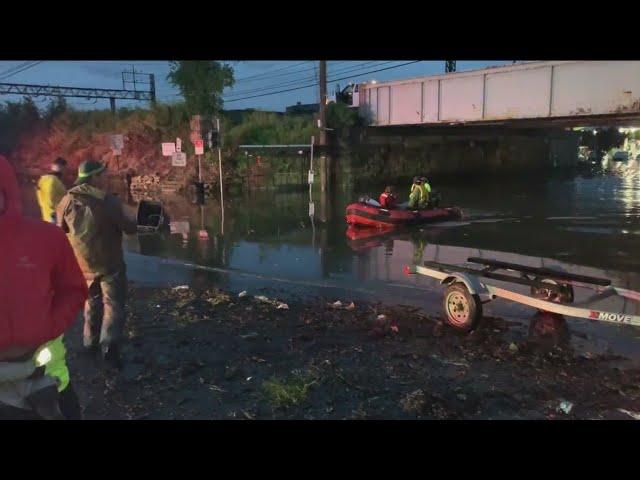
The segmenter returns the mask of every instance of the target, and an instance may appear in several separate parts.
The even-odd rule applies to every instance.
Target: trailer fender
[[[453,274],[441,280],[441,285],[449,285],[454,283],[459,282],[463,283],[471,295],[484,293],[484,289],[480,283],[474,278],[468,275],[461,273]]]

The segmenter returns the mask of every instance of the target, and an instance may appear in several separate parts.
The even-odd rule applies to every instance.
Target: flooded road
[[[468,180],[463,183],[432,184],[442,193],[443,203],[460,206],[469,221],[453,222],[381,235],[367,230],[348,231],[344,218],[345,206],[364,194],[376,198],[382,187],[378,185],[353,191],[340,191],[331,195],[313,191],[314,215],[309,217],[309,192],[279,192],[257,191],[226,197],[224,226],[218,199],[208,199],[205,205],[199,206],[183,196],[166,196],[162,198],[172,223],[172,234],[167,236],[152,235],[128,238],[128,249],[142,254],[182,259],[210,266],[223,267],[299,280],[330,280],[336,284],[370,286],[388,282],[413,283],[402,275],[402,265],[434,259],[429,246],[438,245],[504,252],[535,257],[542,257],[619,274],[627,289],[637,287],[640,258],[637,248],[640,237],[640,174],[636,166],[630,162],[614,170],[577,173],[563,177],[481,180],[474,184]],[[409,185],[396,185],[402,201],[408,196]],[[208,240],[201,239],[197,233],[206,229]]]
[[[305,294],[348,301],[362,299],[419,306],[436,315],[441,313],[442,289],[432,280],[425,277],[404,275],[403,266],[428,260],[459,264],[471,255],[536,266],[559,265],[575,273],[610,278],[615,286],[640,291],[640,175],[637,162],[624,162],[558,175],[469,180],[442,183],[432,180],[432,187],[442,193],[443,203],[462,207],[466,220],[383,234],[362,230],[348,229],[344,219],[345,206],[364,194],[376,198],[384,184],[330,194],[312,191],[314,216],[309,216],[309,192],[252,191],[225,197],[224,226],[218,198],[208,199],[202,207],[184,196],[166,195],[161,198],[170,216],[172,233],[130,236],[125,239],[130,279],[139,284],[162,286],[214,281],[217,286],[233,291],[267,289],[274,295]],[[637,329],[571,319],[574,336],[572,341],[584,344],[584,349],[604,351],[614,345],[617,352],[640,359]],[[486,305],[485,313],[521,322],[524,334],[535,310],[498,299]],[[638,304],[614,298],[607,307],[619,313],[639,314]],[[208,274],[169,264],[182,261],[222,269]],[[401,202],[407,199],[409,185],[396,185]],[[579,289],[575,294],[578,302],[588,294]]]
[[[640,290],[637,250],[640,212],[639,177],[628,164],[612,170],[543,178],[478,180],[476,184],[432,182],[448,204],[459,205],[465,212],[464,220],[386,234],[346,228],[343,208],[360,195],[380,192],[381,185],[329,195],[313,192],[314,215],[309,216],[309,193],[252,192],[225,198],[224,225],[218,200],[209,198],[202,207],[179,195],[162,197],[171,220],[171,233],[128,236],[125,241],[130,290],[124,355],[128,362],[115,383],[81,353],[81,321],[67,334],[69,361],[86,419],[142,419],[391,418],[464,419],[624,419],[640,417],[640,328],[567,318],[498,299],[483,305],[484,319],[476,330],[464,335],[442,323],[442,288],[428,277],[404,275],[403,266],[428,260],[457,264],[472,256],[542,267],[562,267],[574,273],[609,278],[617,286]],[[600,304],[602,310],[639,315],[638,304],[613,296]],[[280,404],[281,393],[303,384],[307,386],[291,405]],[[575,288],[575,301],[583,301],[590,291]],[[406,199],[408,185],[397,186],[402,200]],[[526,294],[527,287],[511,287]]]
[[[422,306],[435,313],[441,311],[442,291],[434,280],[419,276],[406,276],[403,272],[404,265],[421,263],[426,260],[454,263],[464,262],[469,255],[537,266],[559,266],[576,273],[609,278],[617,286],[640,291],[640,256],[637,252],[640,238],[640,174],[634,161],[570,174],[522,179],[483,179],[476,182],[431,184],[442,193],[443,203],[460,206],[465,214],[464,221],[380,234],[372,231],[348,229],[344,219],[345,206],[362,195],[376,197],[384,185],[327,194],[313,191],[314,215],[309,217],[309,192],[255,191],[225,198],[224,226],[218,199],[208,199],[202,207],[182,196],[166,196],[162,198],[171,219],[172,235],[142,235],[128,238],[129,261],[134,279],[144,284],[173,285],[214,279],[221,287],[236,291],[266,288],[273,293],[304,292],[345,300],[362,299]],[[572,339],[586,350],[603,352],[614,346],[618,353],[640,359],[637,329],[571,319],[571,323],[580,333]],[[487,305],[484,312],[522,322],[524,332],[535,310],[498,299]],[[179,267],[159,264],[148,256],[177,260],[223,269],[208,276]],[[615,298],[601,307],[622,313],[640,314],[638,303]],[[408,196],[408,185],[396,185],[402,201]],[[591,293],[577,289],[576,302]],[[236,276],[223,273],[227,269],[242,273]],[[207,231],[207,239],[200,238],[199,231]]]

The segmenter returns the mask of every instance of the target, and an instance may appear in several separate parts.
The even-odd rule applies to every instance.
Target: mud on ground
[[[622,368],[619,356],[575,353],[561,335],[528,335],[519,324],[489,317],[472,334],[461,334],[416,308],[359,303],[354,305],[342,298],[342,305],[334,304],[337,299],[287,300],[287,304],[267,298],[256,299],[257,291],[241,297],[234,293],[202,289],[131,289],[128,308],[127,343],[124,349],[124,369],[118,373],[104,373],[99,363],[81,353],[80,325],[67,335],[71,373],[87,419],[629,419],[640,410],[640,370]]]

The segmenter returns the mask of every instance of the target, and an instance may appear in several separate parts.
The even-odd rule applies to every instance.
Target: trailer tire
[[[477,327],[483,315],[480,297],[476,294],[471,294],[465,285],[461,282],[455,282],[447,287],[445,291],[443,305],[447,323],[454,328],[463,332],[469,332]]]

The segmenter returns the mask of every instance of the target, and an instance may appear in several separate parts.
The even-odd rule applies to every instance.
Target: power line
[[[317,66],[314,62],[314,66],[308,68],[297,70],[293,72],[279,73],[281,74],[263,76],[257,80],[264,80],[278,77],[296,74],[306,72],[313,72],[314,79],[317,72]],[[366,63],[376,63],[376,60],[371,62],[363,62]],[[249,83],[256,81],[256,80],[250,80]],[[310,61],[305,63],[312,63]],[[242,80],[234,82],[237,83]]]
[[[260,87],[244,90],[234,91],[227,93],[232,97],[252,93],[257,93],[261,92],[299,84],[299,82],[305,82],[314,80],[317,75],[312,75],[310,76],[302,77],[292,80],[280,83],[267,85]],[[373,61],[371,62],[364,62],[356,66],[343,67],[333,72],[334,76],[336,74],[346,73],[356,71],[366,66],[374,67],[396,62],[394,61],[381,62],[377,61]],[[378,65],[371,65],[376,64]]]
[[[6,70],[2,72],[0,72],[0,76],[2,76],[16,70],[21,68],[33,62],[31,61],[25,61],[27,62],[23,62],[18,65],[11,67]]]
[[[291,65],[290,65],[273,70],[269,70],[269,71],[254,75],[237,79],[235,83],[241,82],[248,81],[254,78],[258,78],[262,77],[269,76],[273,73],[285,70],[311,62],[312,61],[306,61]],[[299,72],[308,70],[309,69],[304,69]],[[274,76],[280,76],[279,74]],[[283,74],[286,75],[288,74]]]
[[[34,62],[26,62],[31,64],[25,65],[18,67],[9,73],[5,72],[1,75],[0,76],[0,80],[3,80],[11,77],[17,74],[27,70],[41,63],[43,63],[43,61],[38,61]]]
[[[8,75],[6,75],[1,78],[0,79],[4,80],[13,76],[19,73],[21,73],[42,63],[44,62],[42,61],[38,61],[36,62],[31,64],[17,71],[15,71]]]
[[[293,88],[288,89],[275,92],[256,95],[251,96],[242,98],[229,100],[225,100],[225,103],[230,103],[248,99],[261,97],[266,96],[298,90],[309,88],[319,85],[319,82],[315,82],[315,83],[299,87]],[[412,61],[398,65],[370,71],[361,73],[357,76],[360,76],[387,70],[397,68],[411,64],[417,63],[422,61]],[[346,77],[330,79],[327,81],[338,81],[353,78],[353,75],[351,75]]]
[[[332,82],[348,78],[354,78],[371,72],[367,71],[362,71],[360,66],[355,68],[349,68],[340,70],[333,73],[333,78],[329,78],[328,81]],[[289,85],[294,87],[303,86],[304,84],[297,80],[297,81],[280,84],[277,88],[281,88]],[[246,93],[257,93],[273,91],[274,87],[258,89],[251,92],[247,91]],[[397,61],[388,61],[386,62],[367,62],[370,63],[379,63],[374,67],[378,67],[390,63],[397,63]],[[350,73],[349,77],[338,79],[335,78],[336,74]],[[223,99],[226,100],[233,101],[237,99],[232,93],[231,96],[227,96]],[[307,78],[306,81],[313,81],[317,76],[317,69],[314,77]]]

